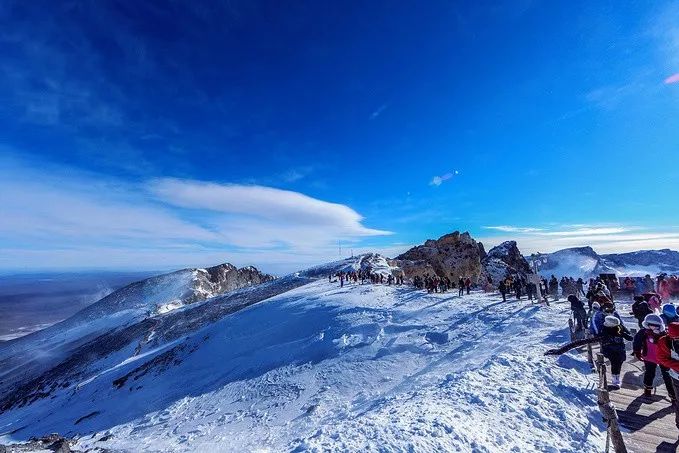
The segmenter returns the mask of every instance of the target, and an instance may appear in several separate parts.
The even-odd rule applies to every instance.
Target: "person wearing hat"
[[[662,305],[662,312],[660,316],[663,320],[666,326],[673,322],[679,322],[679,318],[676,307],[673,303],[669,303]]]
[[[642,324],[644,320],[647,315],[653,313],[642,295],[638,295],[634,297],[634,301],[631,308],[632,312],[630,313],[638,320],[639,328],[643,328]],[[664,324],[667,325],[667,323]]]
[[[659,339],[657,351],[657,360],[659,364],[667,368],[671,378],[675,396],[679,393],[679,323],[674,322],[667,326],[667,334]],[[675,424],[679,429],[679,406],[675,398],[673,403],[675,414]]]
[[[660,338],[666,335],[665,325],[662,318],[658,315],[654,314],[648,314],[642,323],[642,329],[638,331],[633,340],[633,353],[636,358],[644,362],[645,371],[643,379],[644,385],[644,396],[651,396],[655,377],[658,366],[658,355],[657,351]],[[662,377],[671,400],[674,401],[675,397],[674,390],[668,368],[659,365]]]
[[[602,329],[606,316],[612,316],[616,317],[620,321],[620,325],[623,325],[622,320],[620,316],[617,312],[615,306],[612,302],[608,301],[601,304],[601,310],[596,312],[593,311],[592,317],[590,325],[590,333],[594,335],[599,335]]]
[[[593,333],[595,328],[594,325],[594,319],[597,314],[597,313],[601,311],[601,307],[599,303],[594,301],[591,305],[589,313],[589,329],[590,333]]]
[[[632,341],[632,337],[619,318],[611,314],[605,316],[600,332],[596,336],[571,342],[559,348],[546,351],[544,355],[560,355],[574,348],[590,343],[600,342],[601,348],[601,353],[610,361],[611,365],[610,369],[612,374],[611,387],[616,388],[620,388],[620,374],[622,365],[626,359],[625,340]]]

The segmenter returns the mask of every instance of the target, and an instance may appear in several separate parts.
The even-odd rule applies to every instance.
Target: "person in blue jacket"
[[[592,318],[590,325],[590,332],[594,335],[598,335],[600,334],[606,318],[608,316],[612,316],[616,317],[620,321],[620,325],[625,329],[622,319],[615,309],[615,305],[611,302],[607,302],[601,305],[601,310],[597,312],[593,313]]]

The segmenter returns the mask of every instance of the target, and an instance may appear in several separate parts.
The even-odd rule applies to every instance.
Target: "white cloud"
[[[435,186],[439,186],[444,182],[454,177],[455,176],[459,175],[459,171],[455,169],[455,171],[447,173],[443,175],[439,176],[434,176],[430,182],[429,184]]]
[[[377,118],[379,116],[387,109],[388,105],[389,104],[383,104],[370,115],[370,119],[373,120]]]
[[[359,247],[363,238],[391,234],[364,226],[362,216],[348,206],[316,199],[300,193],[259,186],[223,185],[198,181],[164,179],[134,184],[60,167],[53,167],[36,171],[19,162],[0,159],[0,268],[92,267],[161,268],[212,264],[229,260],[239,265],[274,265],[291,271],[304,264],[317,263],[335,258],[337,239]]]
[[[482,228],[486,229],[499,231],[506,232],[510,232],[527,233],[543,231],[543,228],[523,227],[509,226],[503,225],[498,226],[485,226]]]
[[[321,229],[325,228],[333,233],[353,237],[383,235],[391,234],[390,232],[367,228],[361,224],[362,216],[348,206],[319,200],[297,192],[268,187],[227,184],[220,184],[189,180],[169,179],[158,179],[149,185],[151,191],[165,202],[182,208],[199,209],[246,216],[243,220],[247,228],[252,227],[251,218],[264,219],[281,228],[308,226]]]
[[[545,228],[527,228],[504,226],[489,228],[508,233],[515,233],[515,236],[493,236],[478,238],[489,246],[496,245],[507,240],[516,240],[522,253],[527,254],[538,252],[551,252],[561,249],[573,247],[591,246],[599,253],[611,253],[633,251],[644,249],[670,248],[679,249],[679,229],[675,227],[667,227],[662,231],[656,231],[636,226],[615,227],[604,225],[600,226],[592,225],[561,225],[552,230]]]

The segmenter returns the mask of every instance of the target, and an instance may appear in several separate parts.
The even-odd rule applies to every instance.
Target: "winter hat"
[[[641,295],[635,295],[633,300],[639,302],[645,301],[644,297]]]
[[[674,339],[679,338],[679,323],[673,322],[668,325],[667,331],[669,336],[669,337]]]
[[[653,326],[659,326],[661,331],[665,331],[665,327],[664,323],[662,319],[659,315],[653,314],[647,314],[643,321],[641,325],[645,328],[650,328]]]
[[[620,321],[617,317],[613,316],[606,316],[604,322],[604,326],[607,327],[615,327],[620,325]],[[679,328],[679,323],[678,326]]]
[[[575,303],[579,301],[579,299],[574,295],[572,294],[568,296],[567,300],[572,303]]]
[[[592,309],[595,310],[600,310],[601,308],[601,306],[598,301],[597,303],[596,301],[592,303]]]
[[[671,303],[667,303],[662,306],[662,313],[669,318],[673,318],[677,316],[677,310],[675,306]]]

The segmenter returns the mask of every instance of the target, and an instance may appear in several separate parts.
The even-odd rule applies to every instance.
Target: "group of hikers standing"
[[[514,294],[517,300],[521,300],[521,297],[525,294],[531,301],[538,298],[537,287],[535,283],[527,281],[525,278],[517,276],[508,275],[503,279],[500,282],[498,286],[498,290],[502,296],[504,302],[508,294]]]
[[[444,293],[453,289],[458,289],[458,295],[460,296],[464,295],[465,290],[467,294],[469,294],[472,286],[472,281],[470,277],[459,277],[456,282],[452,274],[449,276],[440,277],[436,275],[431,276],[427,273],[422,277],[418,275],[413,278],[413,286],[418,289],[425,289],[430,293]]]
[[[593,279],[585,293],[589,310],[585,310],[585,304],[575,293],[568,296],[576,326],[576,331],[587,328],[585,338],[573,341],[559,348],[547,351],[545,355],[558,355],[574,348],[588,344],[599,343],[602,355],[610,361],[611,378],[611,387],[615,389],[621,386],[621,368],[627,357],[626,342],[632,341],[632,354],[636,359],[644,362],[644,396],[652,396],[656,374],[659,369],[674,411],[676,424],[679,429],[679,406],[676,396],[679,392],[679,319],[676,306],[666,298],[657,293],[654,286],[643,287],[643,293],[634,295],[630,313],[637,321],[639,328],[635,335],[627,328],[617,310],[610,290],[602,279]]]
[[[405,285],[405,278],[403,274],[394,275],[391,273],[379,272],[368,269],[361,269],[349,271],[340,271],[334,274],[328,274],[328,282],[339,282],[341,288],[346,283],[358,283],[363,284],[367,282],[374,284],[401,285]],[[461,276],[456,280],[451,273],[450,277],[441,277],[437,275],[432,275],[426,274],[422,276],[417,275],[412,278],[412,284],[417,289],[424,289],[431,293],[444,293],[454,289],[458,289],[458,295],[470,294],[473,283],[472,278]]]
[[[394,275],[390,273],[386,276],[384,273],[374,272],[368,269],[358,269],[360,270],[346,271],[340,271],[333,275],[334,274],[328,274],[328,281],[332,282],[335,276],[340,283],[340,287],[343,287],[345,282],[350,284],[350,282],[363,284],[367,281],[373,284],[402,285],[404,284],[404,277],[402,274],[394,276]]]

